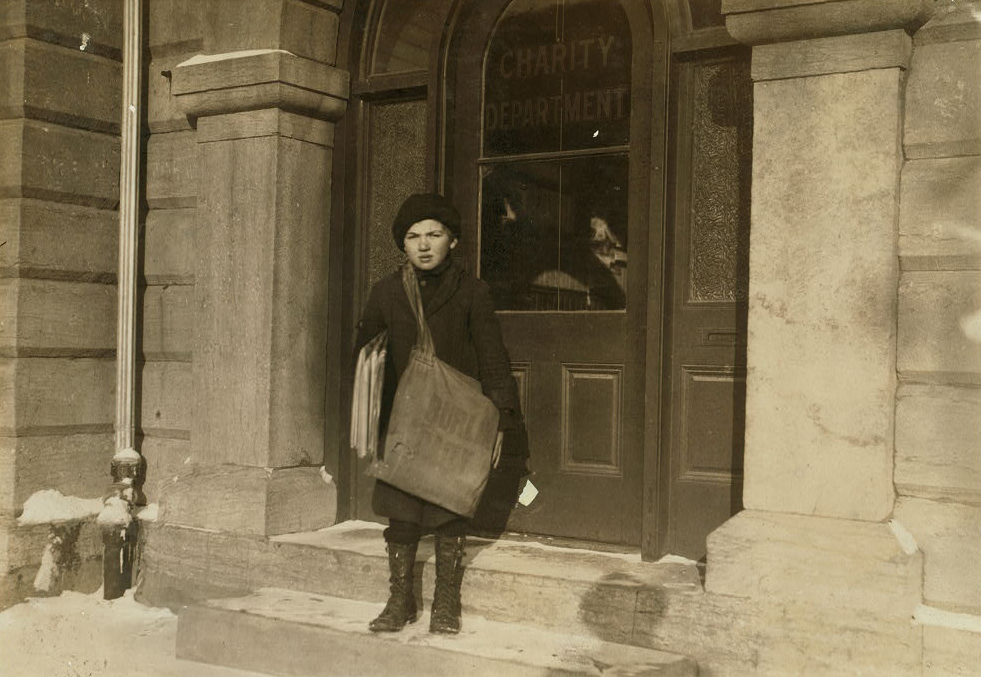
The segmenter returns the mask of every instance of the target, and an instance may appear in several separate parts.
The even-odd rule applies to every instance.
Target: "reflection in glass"
[[[627,226],[626,222],[627,176],[627,157],[622,155],[610,157],[591,157],[562,162],[564,205],[562,216],[562,239],[560,243],[560,270],[584,287],[575,298],[572,307],[562,309],[620,310],[626,307]]]
[[[485,173],[482,186],[480,275],[490,284],[497,310],[558,310],[558,295],[545,293],[532,283],[540,272],[559,269],[559,166],[553,163],[521,163],[509,165],[498,165]]]
[[[626,270],[628,259],[626,217],[627,157],[621,155],[587,158],[501,164],[486,170],[482,182],[481,245],[480,275],[492,287],[497,310],[623,310],[626,306]]]

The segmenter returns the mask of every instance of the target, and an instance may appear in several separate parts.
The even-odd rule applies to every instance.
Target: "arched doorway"
[[[467,228],[461,249],[469,266],[492,285],[527,416],[538,497],[530,507],[516,509],[509,527],[523,532],[640,546],[646,558],[669,551],[698,558],[704,553],[704,535],[741,507],[741,453],[745,341],[745,243],[748,230],[748,151],[753,121],[742,116],[750,89],[747,54],[730,48],[672,52],[661,4],[608,0],[427,0],[412,3],[375,0],[346,13],[343,45],[352,73],[352,102],[337,135],[331,273],[331,288],[341,290],[331,333],[338,387],[332,402],[342,413],[347,402],[350,332],[369,286],[399,260],[388,229],[400,201],[412,191],[436,189],[448,193],[462,210]],[[359,462],[340,451],[327,470],[341,478],[341,518],[371,519],[370,485]],[[344,414],[328,432],[329,446],[346,449]]]

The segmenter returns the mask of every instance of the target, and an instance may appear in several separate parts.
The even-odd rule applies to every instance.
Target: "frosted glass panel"
[[[391,233],[391,225],[403,200],[409,195],[425,190],[425,151],[426,101],[403,102],[372,105],[370,109],[370,140],[368,201],[369,217],[368,248],[369,260],[369,283],[372,284],[397,267],[403,259],[403,254],[394,244]]]

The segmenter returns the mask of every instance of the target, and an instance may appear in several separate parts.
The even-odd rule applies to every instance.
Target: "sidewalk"
[[[177,660],[174,653],[178,617],[166,609],[148,607],[134,602],[132,590],[118,600],[104,601],[101,590],[89,595],[68,591],[57,597],[34,598],[0,612],[0,677],[224,677],[261,677],[255,673]]]

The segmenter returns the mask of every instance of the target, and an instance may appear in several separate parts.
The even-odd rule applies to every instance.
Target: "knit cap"
[[[418,193],[409,196],[402,204],[394,221],[392,228],[393,237],[398,248],[404,251],[404,241],[406,233],[416,223],[429,219],[437,220],[451,233],[453,238],[459,239],[461,230],[461,217],[458,211],[447,198],[439,194],[433,193]]]

